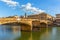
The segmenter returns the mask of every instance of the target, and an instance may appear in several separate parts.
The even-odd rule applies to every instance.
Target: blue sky
[[[14,16],[12,15],[16,15],[21,16],[19,15],[24,15],[25,11],[29,16],[29,14],[36,13],[45,12],[53,16],[55,16],[55,14],[60,13],[60,0],[0,0],[0,17],[12,16],[10,15]]]

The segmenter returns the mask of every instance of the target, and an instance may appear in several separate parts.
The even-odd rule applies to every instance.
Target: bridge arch
[[[19,22],[10,22],[12,23],[8,22],[6,23],[1,24],[4,25],[19,25],[30,26],[30,25],[25,23]]]
[[[20,25],[20,30],[23,31],[31,31],[31,25],[27,24],[28,23],[18,22],[14,22],[10,23],[5,23],[1,25],[11,25],[15,26],[16,25]]]
[[[40,27],[47,27],[47,23],[43,22],[41,22],[40,25]]]

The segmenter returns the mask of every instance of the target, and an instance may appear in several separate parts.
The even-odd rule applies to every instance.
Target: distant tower
[[[25,12],[25,17],[26,19],[27,15]]]

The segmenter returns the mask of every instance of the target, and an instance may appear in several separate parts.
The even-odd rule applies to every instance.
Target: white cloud
[[[26,3],[28,4],[22,5],[20,6],[18,2],[11,0],[0,0],[0,1],[4,2],[8,5],[12,7],[14,7],[18,6],[22,8],[24,10],[28,12],[28,11],[34,13],[40,13],[45,12],[45,11],[35,7],[33,7],[31,3]]]
[[[31,4],[29,3],[25,5],[20,6],[22,7],[22,9],[30,10],[31,8]]]
[[[31,3],[27,3],[26,5],[22,5],[22,9],[28,11],[30,11],[34,13],[40,13],[45,12],[45,11],[35,7],[34,6],[33,8]]]
[[[18,5],[19,5],[19,3],[15,1],[9,0],[0,0],[0,1],[4,2],[8,5],[14,7]]]

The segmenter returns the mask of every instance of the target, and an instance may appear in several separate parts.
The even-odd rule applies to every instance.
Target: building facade
[[[60,25],[60,14],[56,14],[56,25]]]
[[[54,19],[54,17],[46,13],[41,13],[39,14],[30,15],[26,18],[36,19],[43,20],[47,21],[48,24],[52,24]]]

